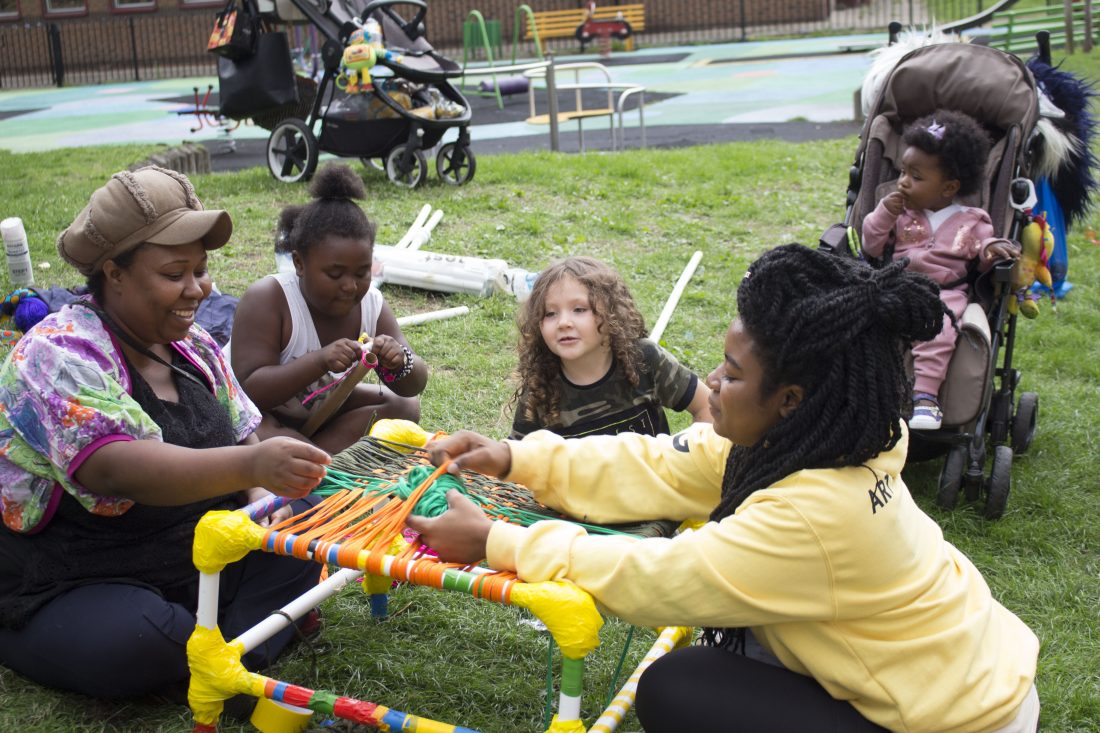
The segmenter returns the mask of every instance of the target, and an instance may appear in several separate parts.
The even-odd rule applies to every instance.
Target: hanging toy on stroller
[[[320,152],[361,159],[366,164],[383,170],[396,185],[413,188],[422,184],[428,175],[427,151],[435,147],[450,128],[457,128],[458,138],[441,146],[435,156],[436,173],[444,182],[459,186],[471,180],[477,168],[468,132],[471,116],[469,103],[450,81],[463,73],[459,64],[436,53],[424,37],[424,20],[428,5],[422,0],[372,0],[357,14],[350,6],[354,0],[335,0],[327,7],[315,5],[309,0],[288,0],[325,38],[321,53],[324,69],[311,110],[306,119],[287,117],[274,126],[266,148],[269,169],[276,179],[290,183],[308,179],[314,174]],[[409,22],[393,10],[393,5],[412,5],[416,12]]]

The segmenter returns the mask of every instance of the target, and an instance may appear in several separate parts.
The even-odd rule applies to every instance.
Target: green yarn
[[[451,489],[456,489],[464,494],[468,494],[465,484],[455,476],[445,473],[435,480],[428,488],[414,508],[412,513],[419,516],[436,517],[447,511],[448,505],[445,494]],[[402,500],[406,500],[416,488],[430,476],[434,469],[429,466],[417,466],[412,469],[398,482],[388,489]]]

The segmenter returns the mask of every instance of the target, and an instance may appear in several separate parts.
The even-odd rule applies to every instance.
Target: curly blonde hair
[[[515,404],[523,392],[528,395],[525,419],[534,420],[537,416],[534,411],[536,405],[545,408],[547,425],[558,423],[561,394],[560,378],[561,359],[551,352],[544,340],[540,329],[548,290],[563,278],[572,277],[586,288],[593,313],[599,323],[599,332],[607,338],[617,366],[632,385],[638,385],[641,354],[636,342],[647,335],[644,319],[620,274],[606,263],[591,257],[575,256],[555,261],[538,275],[530,296],[518,314],[518,365],[514,376],[518,386],[509,404]]]

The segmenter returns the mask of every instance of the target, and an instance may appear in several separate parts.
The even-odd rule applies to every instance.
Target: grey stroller
[[[968,204],[984,208],[990,215],[997,236],[1017,241],[1034,201],[1034,188],[1028,177],[1039,114],[1037,88],[1031,73],[1019,58],[988,47],[959,43],[945,43],[919,48],[902,57],[884,81],[863,126],[854,162],[850,170],[845,221],[824,233],[820,246],[837,253],[860,256],[848,249],[848,226],[860,232],[863,220],[884,196],[895,190],[904,145],[901,134],[905,124],[943,107],[965,112],[983,125],[994,141],[983,186]],[[940,430],[910,433],[910,461],[944,456],[936,501],[945,508],[954,508],[962,491],[970,501],[984,499],[984,514],[991,519],[1003,515],[1010,491],[1013,454],[1027,451],[1037,425],[1038,395],[1032,391],[1015,396],[1022,375],[1013,365],[1017,316],[1009,311],[1013,263],[1000,263],[979,278],[972,278],[969,303],[959,324],[960,334],[940,394],[944,422]]]
[[[283,23],[309,22],[325,38],[321,50],[323,75],[304,108],[309,114],[283,117],[269,126],[272,131],[267,146],[267,161],[273,177],[290,183],[311,178],[321,152],[360,159],[368,166],[383,170],[393,183],[414,189],[426,180],[428,169],[427,151],[431,151],[451,127],[459,130],[457,139],[441,146],[435,155],[435,169],[441,181],[458,186],[472,179],[477,169],[468,130],[472,115],[467,101],[450,80],[463,74],[460,65],[436,52],[425,37],[426,2],[420,0],[279,0],[260,2],[261,13]],[[349,95],[336,86],[345,47],[357,29],[361,29],[368,20],[379,23],[386,48],[394,53],[378,58],[371,91]],[[421,112],[434,99],[453,112],[445,117]],[[408,21],[394,10],[396,5],[412,11]]]

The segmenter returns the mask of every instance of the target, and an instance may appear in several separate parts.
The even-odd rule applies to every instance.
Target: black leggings
[[[171,600],[145,586],[105,582],[78,587],[53,599],[34,614],[25,627],[16,631],[0,628],[0,663],[42,685],[103,698],[134,697],[176,689],[190,677],[184,648],[195,624],[193,595],[198,583]],[[315,563],[255,551],[222,572],[219,626],[227,642],[317,583],[321,567]],[[244,657],[244,664],[254,671],[268,665],[296,635],[289,626]]]
[[[646,733],[688,733],[692,731],[709,731],[767,733],[880,733],[886,730],[865,719],[849,703],[833,699],[813,678],[718,648],[694,646],[672,652],[654,662],[640,678],[636,699],[636,714]]]

